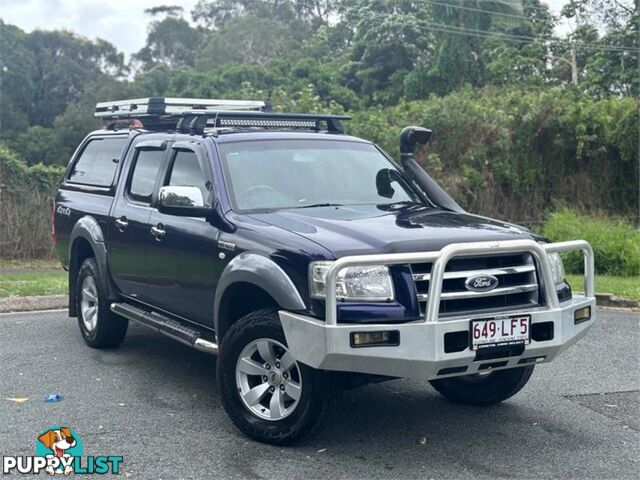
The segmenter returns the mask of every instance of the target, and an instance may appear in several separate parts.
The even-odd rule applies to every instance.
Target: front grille
[[[530,253],[522,254],[497,255],[478,257],[460,257],[450,260],[445,270],[440,303],[440,316],[509,310],[540,305],[540,300],[538,278],[535,263]],[[412,272],[422,316],[425,314],[431,276],[432,264],[428,263],[411,264]],[[478,292],[467,289],[465,283],[467,278],[479,274],[491,274],[499,280],[495,289],[485,292]]]

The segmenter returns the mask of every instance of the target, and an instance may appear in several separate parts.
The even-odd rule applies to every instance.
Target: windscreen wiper
[[[294,207],[291,208],[298,209],[308,208],[321,207],[336,207],[343,206],[342,204],[336,203],[317,203],[313,204],[305,205]]]
[[[381,204],[384,206],[391,209],[394,209],[402,207],[414,208],[415,207],[429,207],[426,204],[414,201],[405,200],[403,201],[399,201],[385,204]]]

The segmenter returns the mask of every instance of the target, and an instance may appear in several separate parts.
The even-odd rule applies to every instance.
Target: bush
[[[595,266],[597,274],[628,276],[640,276],[640,231],[624,221],[580,215],[570,209],[563,209],[551,215],[543,228],[543,233],[550,241],[562,241],[580,239],[588,241],[593,248],[595,256]],[[581,273],[583,269],[582,255],[578,252],[572,252],[563,256],[566,273]]]
[[[566,204],[582,212],[602,211],[636,219],[639,204],[638,167],[638,128],[640,113],[636,100],[631,98],[597,100],[566,89],[528,89],[487,87],[482,89],[466,88],[443,97],[403,103],[397,106],[354,113],[352,122],[345,124],[351,133],[374,141],[397,158],[399,133],[405,125],[421,125],[433,130],[432,142],[417,151],[417,160],[462,206],[472,212],[524,224],[538,224],[549,213]]]
[[[51,231],[51,212],[53,196],[64,168],[59,166],[48,166],[40,164],[29,166],[5,145],[0,142],[0,223],[2,230],[0,237],[0,258],[41,258],[50,256],[52,252]]]

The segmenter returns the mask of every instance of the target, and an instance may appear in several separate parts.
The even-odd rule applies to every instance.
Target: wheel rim
[[[253,414],[260,418],[272,421],[280,420],[290,415],[296,408],[299,403],[302,390],[302,377],[297,363],[283,344],[273,339],[257,339],[248,344],[242,351],[236,363],[236,382],[240,398],[247,409]]]
[[[94,330],[97,324],[99,302],[98,301],[98,295],[95,281],[92,276],[88,276],[83,279],[81,290],[81,310],[83,323],[87,331],[91,332]]]

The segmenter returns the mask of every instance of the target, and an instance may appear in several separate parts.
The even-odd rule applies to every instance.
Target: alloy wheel
[[[285,346],[276,340],[265,338],[252,341],[242,351],[236,363],[236,383],[239,395],[246,408],[252,413],[260,418],[273,421],[281,420],[293,413],[299,402],[302,390],[302,378],[299,366]]]

